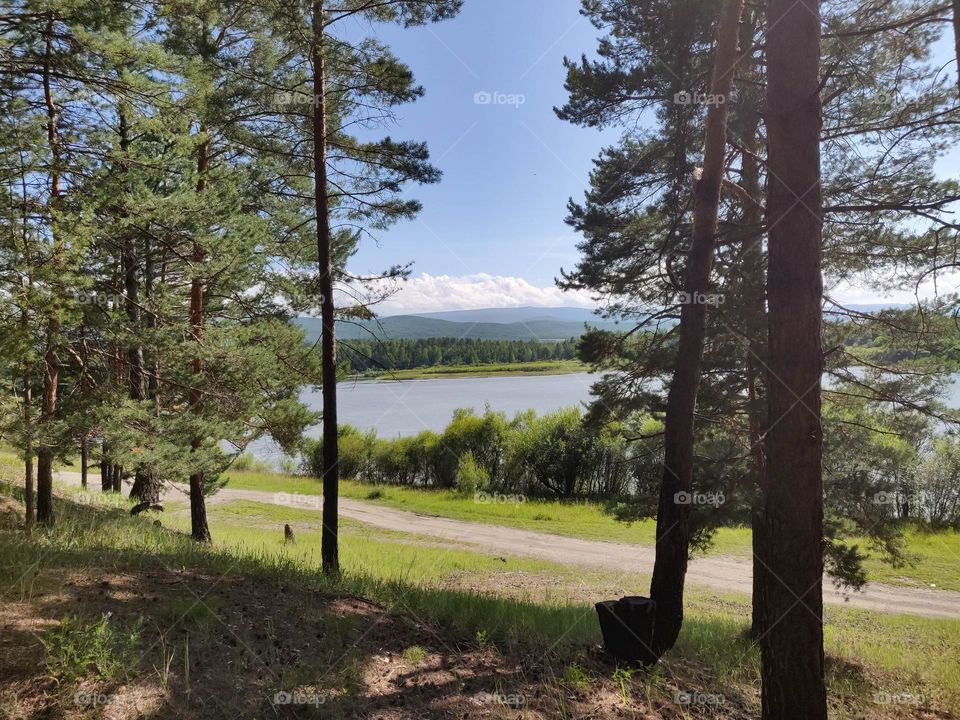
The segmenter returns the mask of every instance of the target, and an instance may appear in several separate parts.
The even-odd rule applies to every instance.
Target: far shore
[[[543,361],[520,363],[503,363],[468,365],[437,366],[399,370],[373,372],[349,375],[344,380],[351,381],[370,381],[387,382],[404,380],[473,377],[519,376],[534,375],[560,375],[587,372],[590,366],[575,360],[565,360],[563,361]]]

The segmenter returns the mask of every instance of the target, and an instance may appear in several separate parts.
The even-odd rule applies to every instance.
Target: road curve
[[[575,538],[508,527],[470,522],[399,510],[359,500],[340,498],[339,507],[341,515],[375,527],[467,543],[498,554],[534,557],[562,564],[617,570],[632,568],[641,573],[652,573],[655,550],[647,546]],[[935,618],[960,619],[960,592],[870,583],[863,592],[842,593],[829,580],[824,579],[823,602],[875,611]],[[752,567],[749,559],[712,555],[693,558],[686,578],[689,585],[748,594],[752,592]],[[319,513],[321,497],[232,488],[222,490],[207,501],[216,504],[237,500],[276,504],[303,509],[315,508]],[[72,485],[80,485],[79,473],[59,472],[56,478]],[[184,499],[183,489],[166,487],[164,499]]]

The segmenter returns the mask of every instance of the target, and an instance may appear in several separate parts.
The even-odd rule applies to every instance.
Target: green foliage
[[[143,618],[139,619],[128,628],[121,628],[108,614],[98,620],[86,621],[77,617],[66,617],[56,626],[48,630],[40,639],[47,653],[44,663],[51,677],[58,682],[72,682],[93,673],[99,678],[109,680],[136,670],[132,664],[136,659],[136,652],[143,626]]]
[[[341,342],[342,354],[351,372],[358,373],[373,371],[413,369],[439,366],[470,365],[502,363],[506,364],[545,361],[572,360],[576,357],[576,341],[572,339],[556,342],[519,341],[453,338],[444,338],[353,341]]]
[[[272,469],[269,464],[248,453],[244,453],[239,456],[231,463],[230,468],[235,471],[246,472],[270,472]]]
[[[468,450],[459,460],[456,473],[455,484],[457,493],[464,497],[474,496],[478,491],[487,489],[489,482],[489,475],[486,470],[477,464],[472,453]]]
[[[953,436],[936,438],[929,451],[924,455],[918,471],[915,501],[924,518],[937,528],[950,525],[960,529],[960,439]]]

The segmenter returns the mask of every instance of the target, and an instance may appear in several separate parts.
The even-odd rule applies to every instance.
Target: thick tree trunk
[[[190,309],[190,328],[191,336],[198,348],[198,355],[191,361],[191,369],[195,380],[189,392],[190,407],[193,412],[200,413],[203,400],[203,394],[200,384],[202,380],[203,364],[199,354],[199,348],[203,340],[204,328],[204,285],[200,267],[206,256],[205,250],[199,242],[195,241],[193,247],[194,276],[191,282]],[[205,485],[203,472],[195,472],[189,478],[191,514],[191,535],[194,540],[206,544],[212,541],[205,508]],[[205,189],[209,158],[209,142],[203,142],[198,149],[198,173],[197,192],[202,193]],[[191,440],[191,448],[194,452],[202,446],[202,438],[196,437]]]
[[[322,445],[323,477],[323,497],[321,551],[323,571],[333,574],[339,573],[338,535],[338,481],[339,471],[336,376],[336,353],[333,273],[327,178],[326,70],[323,46],[324,12],[322,0],[314,0],[312,14],[313,49],[312,53],[314,106],[312,119],[314,142],[314,184],[318,261],[318,288],[321,295],[321,347],[322,357],[323,441]]]
[[[769,185],[767,217],[769,238],[768,299],[769,376],[767,380],[768,422],[766,437],[767,473],[765,555],[769,570],[764,590],[766,630],[762,640],[762,714],[768,720],[791,718],[818,720],[827,718],[822,623],[823,531],[821,389],[823,358],[821,345],[822,289],[821,265],[822,197],[820,182],[821,105],[819,96],[820,16],[819,0],[771,0],[769,5],[767,115]]]
[[[683,596],[689,549],[689,496],[693,488],[694,414],[701,370],[706,321],[706,303],[714,252],[725,157],[728,103],[722,102],[711,107],[707,115],[704,166],[701,176],[694,181],[694,220],[691,246],[688,253],[676,364],[668,395],[665,428],[664,464],[657,518],[656,557],[650,592],[656,606],[652,651],[659,657],[675,644],[683,621]],[[718,23],[711,91],[715,96],[730,97],[737,58],[738,28],[744,0],[725,0]]]
[[[41,524],[52,525],[54,521],[54,515],[52,499],[52,477],[53,455],[51,449],[42,445],[37,454],[37,522]]]
[[[121,493],[122,491],[123,467],[116,464],[112,466],[111,473],[112,480],[111,487],[111,492]]]

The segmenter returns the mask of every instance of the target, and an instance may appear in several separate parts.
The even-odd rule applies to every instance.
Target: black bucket
[[[652,645],[656,603],[647,597],[627,596],[617,601],[599,601],[595,606],[598,614],[605,650],[616,659],[623,662],[653,666],[660,660],[652,651]]]

